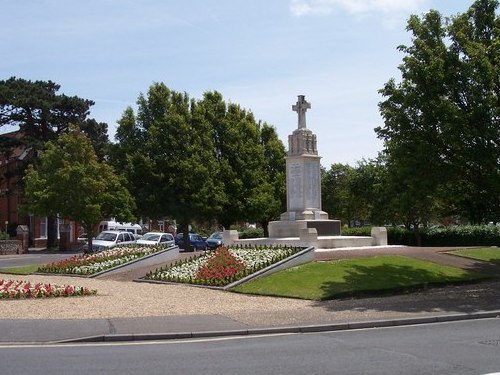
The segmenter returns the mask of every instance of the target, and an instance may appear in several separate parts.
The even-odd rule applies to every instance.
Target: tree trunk
[[[270,237],[269,236],[269,230],[268,228],[269,220],[265,220],[267,221],[261,221],[260,223],[263,229],[263,236],[266,238]]]
[[[49,216],[48,218],[47,216],[47,249],[57,248],[57,239],[58,227],[57,229],[58,222],[57,217],[53,216]]]
[[[189,224],[187,223],[181,223],[181,228],[183,235],[183,245],[184,251],[195,251],[191,247],[189,239]]]

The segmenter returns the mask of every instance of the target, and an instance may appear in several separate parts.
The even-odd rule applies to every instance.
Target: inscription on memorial
[[[303,202],[303,172],[301,163],[296,162],[288,164],[288,174],[289,190],[288,194],[289,202],[289,210],[298,210],[302,208]]]
[[[317,163],[313,162],[307,162],[305,165],[305,178],[307,182],[307,192],[305,195],[306,198],[305,201],[306,208],[319,208],[320,206],[319,202],[318,187],[319,181],[318,168]]]

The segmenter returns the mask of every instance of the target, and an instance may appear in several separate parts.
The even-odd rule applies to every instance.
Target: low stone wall
[[[247,245],[251,246],[266,245],[272,245],[276,246],[281,245],[305,247],[314,247],[317,249],[327,249],[351,247],[380,246],[387,246],[387,230],[383,227],[374,227],[371,232],[371,236],[318,236],[316,228],[305,228],[300,230],[300,237],[266,238],[239,239],[237,230],[227,230],[223,232],[223,243],[228,246],[231,245]]]
[[[0,255],[14,254],[18,254],[22,252],[22,246],[21,241],[17,240],[0,240]]]

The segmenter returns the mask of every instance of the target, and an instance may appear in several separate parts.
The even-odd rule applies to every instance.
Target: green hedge
[[[443,228],[431,228],[427,229],[422,232],[422,242],[424,246],[500,246],[500,227],[491,225],[476,226],[469,225],[465,226],[455,226]]]
[[[487,225],[479,226],[466,225],[464,226],[454,226],[439,228],[420,228],[420,233],[422,246],[500,246],[500,226]],[[391,245],[399,245],[416,246],[417,242],[414,231],[399,227],[387,227],[388,237],[388,243]],[[370,236],[371,232],[371,227],[361,227],[359,228],[342,228],[342,235],[349,236]]]
[[[260,238],[264,237],[264,233],[262,228],[247,228],[239,232],[239,238],[242,239],[256,238]]]

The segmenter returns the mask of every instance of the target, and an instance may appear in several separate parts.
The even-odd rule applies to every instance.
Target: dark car
[[[215,249],[220,246],[222,245],[223,239],[223,233],[221,232],[214,232],[208,237],[206,241],[207,247],[209,249]]]
[[[196,250],[201,250],[205,251],[207,248],[207,244],[205,240],[198,234],[194,233],[189,233],[189,237],[190,245],[191,249]],[[175,245],[177,245],[180,249],[184,249],[183,237],[183,233],[178,233],[175,238]]]

